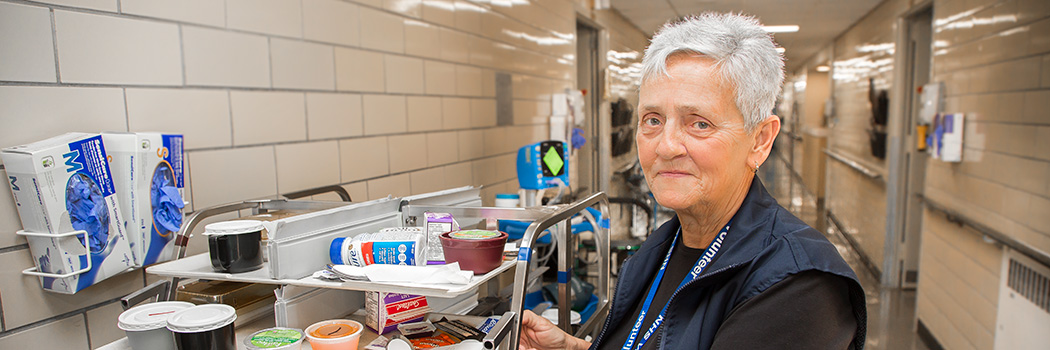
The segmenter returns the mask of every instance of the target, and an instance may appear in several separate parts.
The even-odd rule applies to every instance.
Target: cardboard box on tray
[[[182,134],[146,133],[103,133],[103,139],[111,156],[111,167],[122,212],[128,221],[127,230],[134,257],[139,267],[173,259],[174,238],[182,224],[184,203],[184,167]]]
[[[427,250],[426,257],[428,261],[439,262],[444,262],[445,259],[440,238],[441,234],[459,229],[459,225],[454,219],[452,215],[447,213],[440,213],[424,212],[424,223],[423,227],[427,242]]]
[[[34,143],[2,149],[0,155],[3,159],[18,212],[30,246],[30,252],[39,272],[58,275],[75,273],[67,277],[40,277],[44,290],[72,294],[107,278],[132,269],[135,265],[108,161],[108,156],[101,136],[96,134],[70,133]],[[55,237],[82,229],[86,234]]]
[[[405,294],[380,292],[366,292],[365,303],[367,317],[365,323],[370,328],[381,334],[397,329],[397,325],[403,323],[422,321],[423,317],[430,311],[426,297],[422,296]]]

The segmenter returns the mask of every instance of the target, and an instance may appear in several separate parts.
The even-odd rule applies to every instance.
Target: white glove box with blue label
[[[174,239],[183,221],[184,189],[183,136],[176,134],[150,133],[103,133],[103,139],[111,157],[111,165],[122,212],[127,221],[126,228],[137,267],[173,259]]]
[[[96,134],[70,133],[34,143],[4,149],[1,153],[24,230],[18,233],[27,237],[36,267],[27,269],[23,273],[40,277],[44,289],[61,293],[72,294],[109,277],[128,271],[134,267],[134,262],[106,152],[101,136]]]

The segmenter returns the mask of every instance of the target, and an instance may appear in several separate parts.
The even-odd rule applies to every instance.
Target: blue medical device
[[[568,164],[569,150],[566,144],[560,141],[544,141],[525,146],[519,149],[517,160],[517,175],[520,188],[527,190],[539,190],[558,186],[553,180],[560,179],[564,185],[569,186],[568,171]]]

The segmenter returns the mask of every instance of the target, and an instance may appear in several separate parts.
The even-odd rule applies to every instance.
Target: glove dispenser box
[[[182,225],[184,205],[184,180],[183,137],[177,134],[147,133],[104,133],[102,137],[111,157],[110,163],[122,212],[127,221],[126,226],[136,266],[144,266],[173,259],[174,239]]]
[[[3,149],[0,154],[3,159],[23,229],[17,233],[27,237],[35,267],[24,270],[24,274],[38,276],[45,290],[61,293],[72,294],[109,277],[128,271],[134,267],[135,263],[108,159],[108,153],[101,136],[96,134],[70,133],[34,143]]]

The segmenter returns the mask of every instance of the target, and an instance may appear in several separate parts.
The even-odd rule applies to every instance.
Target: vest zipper
[[[597,338],[592,342],[592,346],[600,343],[604,336],[608,331],[608,328],[611,320],[611,316],[614,310],[615,303],[616,299],[616,292],[619,291],[619,287],[624,277],[622,273],[626,268],[631,259],[629,258],[625,260],[625,261],[620,271],[621,271],[620,277],[617,278],[616,286],[615,284],[614,289],[614,293],[613,297],[610,301],[609,313],[607,315],[606,320],[604,324],[601,332]]]

